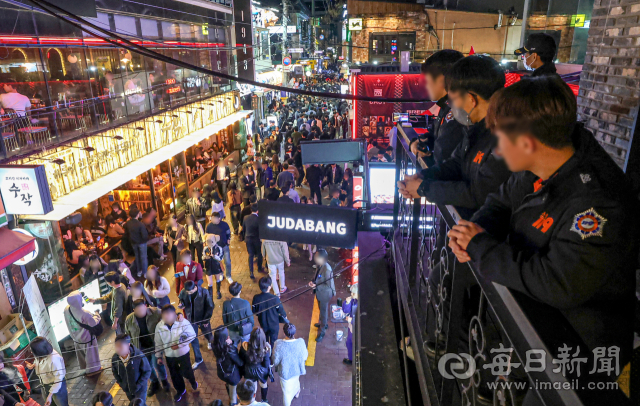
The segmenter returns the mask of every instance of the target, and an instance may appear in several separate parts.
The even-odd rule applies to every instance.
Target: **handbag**
[[[247,320],[240,322],[239,326],[238,324],[239,329],[239,333],[241,336],[245,336],[250,334],[253,328],[252,324]],[[229,301],[232,311],[235,311],[233,304]]]
[[[81,327],[86,330],[91,334],[91,339],[89,342],[83,343],[77,343],[80,344],[88,344],[92,342],[93,338],[97,338],[98,337],[102,334],[104,330],[101,322],[94,326],[90,326],[86,324],[79,322],[75,317],[72,312],[70,307],[69,312],[69,313],[74,321]]]

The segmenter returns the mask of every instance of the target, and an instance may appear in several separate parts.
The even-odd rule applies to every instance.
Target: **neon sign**
[[[181,87],[180,86],[177,86],[167,89],[166,93],[169,94],[177,93],[177,92],[181,91]]]

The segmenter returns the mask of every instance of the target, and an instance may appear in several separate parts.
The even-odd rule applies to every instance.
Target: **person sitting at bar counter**
[[[4,82],[3,87],[4,93],[0,95],[0,105],[1,107],[0,114],[5,115],[5,109],[12,109],[18,116],[22,117],[26,116],[27,112],[31,107],[31,103],[28,97],[17,92],[17,81],[14,79],[9,79]]]
[[[115,221],[122,224],[128,220],[128,216],[126,212],[123,211],[119,203],[116,202],[112,204],[112,213],[111,213]]]
[[[93,244],[94,242],[93,238],[91,234],[88,230],[86,230],[79,224],[75,226],[73,235],[76,242],[80,243],[89,244]]]

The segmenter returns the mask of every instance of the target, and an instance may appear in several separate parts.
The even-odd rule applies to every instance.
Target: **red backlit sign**
[[[176,83],[176,79],[174,78],[170,78],[165,81],[166,86],[167,85],[171,85]]]
[[[169,94],[177,93],[177,92],[181,91],[181,87],[180,86],[177,86],[167,89],[166,93]]]
[[[354,176],[353,179],[353,200],[354,202],[353,207],[356,208],[361,208],[362,206],[363,192],[363,177],[361,176]]]

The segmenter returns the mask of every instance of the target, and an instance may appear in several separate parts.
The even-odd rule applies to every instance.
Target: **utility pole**
[[[288,7],[287,0],[282,0],[282,31],[283,29],[282,38],[282,59],[284,60],[285,57],[288,56],[287,41],[288,11]],[[282,86],[287,86],[287,75],[285,69],[284,63],[283,62],[282,77]]]

